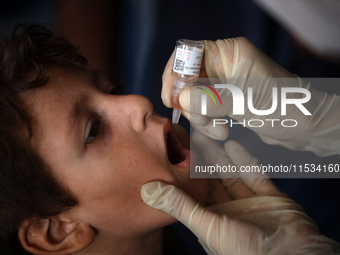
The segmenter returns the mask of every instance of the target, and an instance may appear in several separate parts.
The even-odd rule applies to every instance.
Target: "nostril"
[[[148,118],[150,117],[151,113],[150,111],[147,111],[144,117],[143,123],[144,125],[145,128],[147,125]]]
[[[125,99],[125,104],[124,111],[130,115],[130,119],[132,127],[136,133],[142,132],[146,129],[148,122],[149,119],[153,112],[153,107],[151,103],[146,97],[138,95],[126,95],[124,99]]]

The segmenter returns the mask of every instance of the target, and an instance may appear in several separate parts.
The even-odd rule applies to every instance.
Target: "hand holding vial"
[[[228,134],[228,125],[219,125],[212,129],[215,119],[228,116],[241,123],[254,118],[254,112],[249,110],[249,89],[253,89],[251,99],[253,108],[262,111],[268,110],[271,114],[265,115],[256,114],[256,119],[266,124],[262,128],[256,128],[248,127],[256,132],[265,143],[281,145],[294,150],[310,150],[321,156],[340,154],[340,142],[338,134],[340,130],[340,125],[339,121],[340,97],[321,92],[312,88],[300,78],[278,65],[262,52],[246,38],[237,38],[213,41],[204,41],[204,53],[199,78],[208,78],[220,84],[233,84],[244,97],[245,104],[248,100],[248,107],[245,107],[244,114],[240,115],[234,114],[233,95],[228,89],[217,89],[223,103],[223,107],[209,107],[208,101],[207,114],[201,115],[201,100],[202,90],[191,88],[184,88],[180,94],[178,100],[173,100],[172,89],[175,78],[172,74],[172,70],[174,54],[170,58],[163,74],[162,100],[166,106],[182,109],[182,113],[196,129],[215,139],[224,140]],[[280,95],[282,90],[288,88],[292,89],[297,88],[311,93],[311,98],[302,104],[298,102],[294,105],[289,105],[292,109],[283,114],[279,103],[275,105],[272,99],[275,92]],[[298,125],[293,131],[279,124],[282,119],[294,119]],[[298,108],[301,104],[311,114],[307,115]],[[294,100],[303,100],[303,95],[294,95]]]
[[[338,254],[340,247],[338,243],[320,234],[317,227],[299,205],[280,191],[271,180],[262,176],[258,178],[256,174],[252,175],[246,174],[237,177],[217,180],[211,178],[214,182],[210,189],[209,204],[215,204],[205,208],[181,190],[174,186],[159,181],[148,183],[142,186],[141,195],[144,202],[171,215],[180,221],[196,235],[208,254],[252,254],[256,255],[309,254],[323,255],[328,254]],[[233,164],[238,168],[243,165],[258,165],[257,160],[241,145],[234,141],[228,141],[225,145],[223,150],[218,143],[203,135],[196,132],[193,137],[194,142],[204,143],[205,152],[210,152],[204,154],[207,161],[215,162],[221,160],[228,164]],[[224,201],[220,201],[223,196]]]

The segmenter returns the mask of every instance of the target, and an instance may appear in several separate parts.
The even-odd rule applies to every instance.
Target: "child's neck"
[[[87,248],[78,253],[84,255],[96,254],[105,255],[132,255],[130,254],[139,255],[162,255],[163,251],[163,242],[162,229],[160,229],[141,236],[129,239],[113,240],[108,239],[104,240],[96,241]]]

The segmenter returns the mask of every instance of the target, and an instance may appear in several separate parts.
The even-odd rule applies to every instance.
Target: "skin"
[[[189,164],[172,165],[168,159],[165,138],[167,131],[172,128],[170,121],[157,115],[153,110],[152,104],[144,97],[136,95],[110,95],[113,86],[102,76],[95,71],[72,66],[66,67],[48,67],[46,74],[50,80],[45,86],[23,92],[22,96],[32,117],[33,129],[32,145],[42,157],[52,173],[62,185],[77,198],[79,204],[68,213],[68,217],[87,224],[96,230],[96,241],[85,249],[82,254],[101,251],[101,254],[114,254],[117,250],[132,254],[142,254],[141,247],[150,248],[160,236],[159,229],[175,221],[175,219],[162,211],[150,207],[143,202],[140,196],[141,186],[147,182],[159,180],[177,186],[201,203],[206,199],[208,188],[207,180],[189,178]]]

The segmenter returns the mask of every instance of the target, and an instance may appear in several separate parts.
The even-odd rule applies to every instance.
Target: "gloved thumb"
[[[197,237],[205,237],[207,234],[207,230],[209,227],[210,222],[216,215],[212,212],[205,209],[196,201],[184,192],[173,185],[169,185],[158,181],[154,182],[151,182],[143,185],[141,191],[141,195],[144,202],[150,206],[154,208],[159,209],[169,214],[174,217],[181,222],[194,233]]]

